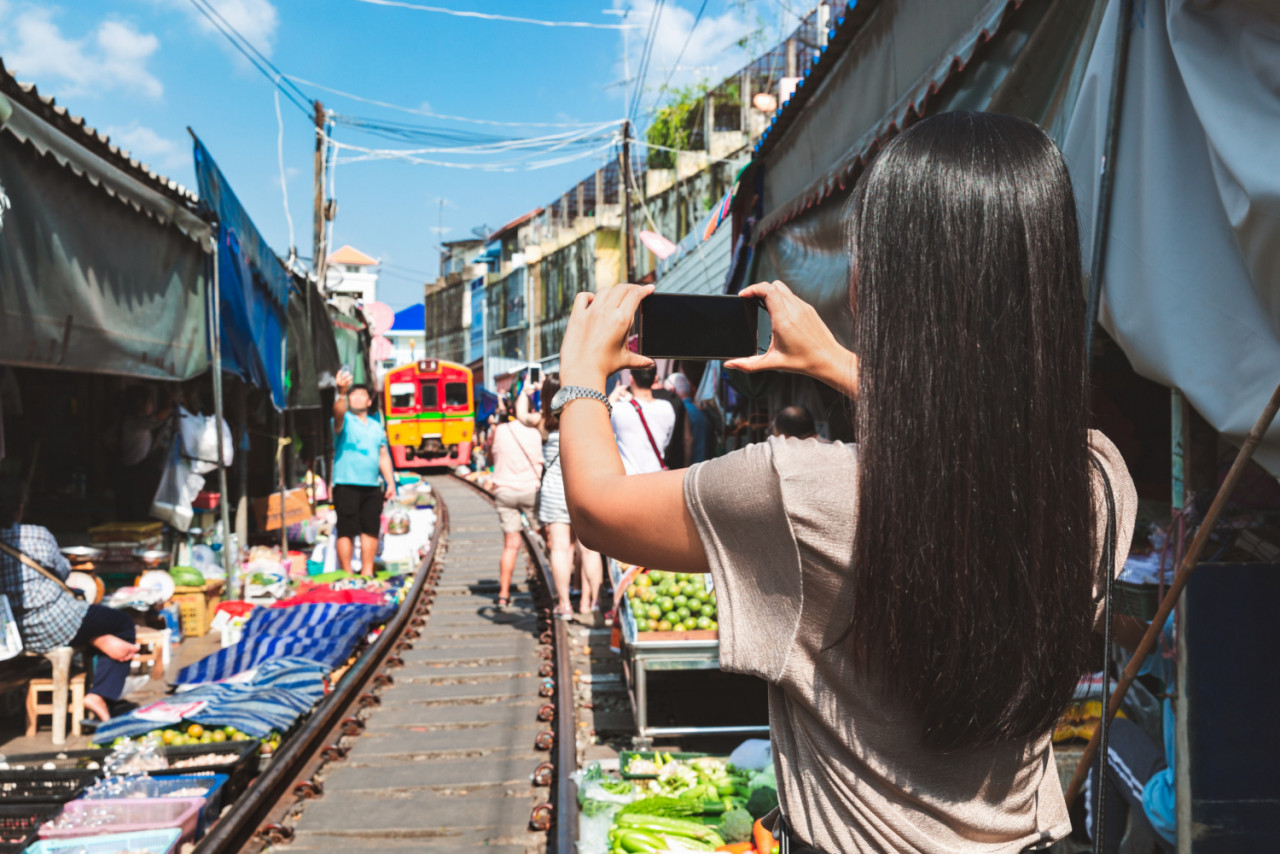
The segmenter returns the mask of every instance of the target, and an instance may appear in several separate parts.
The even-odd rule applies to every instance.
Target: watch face
[[[558,413],[569,400],[569,387],[563,387],[557,391],[552,400],[551,407],[552,411]]]

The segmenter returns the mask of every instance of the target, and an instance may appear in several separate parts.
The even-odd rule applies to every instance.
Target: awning
[[[780,279],[817,307],[842,342],[851,344],[852,322],[848,297],[849,270],[841,207],[861,170],[888,137],[918,116],[955,109],[988,110],[1027,116],[1054,132],[1062,128],[1079,92],[1086,62],[1102,17],[1096,4],[1057,0],[879,0],[854,23],[857,32],[845,37],[840,55],[823,59],[806,99],[780,136],[767,140],[755,162],[763,170],[764,212],[753,238],[758,242],[753,281]]]
[[[356,383],[368,383],[367,357],[369,336],[366,323],[360,318],[340,312],[330,305],[328,309],[340,365],[345,365],[352,373]]]
[[[0,336],[0,363],[168,380],[186,380],[208,369],[207,282],[209,227],[186,206],[50,124],[11,93],[2,97],[13,112],[0,128]]]
[[[661,273],[656,283],[657,291],[667,293],[700,294],[722,294],[732,258],[732,234],[729,228],[719,228],[706,242],[700,239],[703,229],[700,224],[686,239],[691,241],[686,251],[677,257],[676,262],[668,269],[664,271],[659,267]],[[685,241],[681,241],[680,248],[685,249]]]
[[[310,324],[307,317],[306,292],[295,287],[291,292],[288,309],[288,408],[293,409],[317,408],[321,406],[320,389],[332,387],[341,362],[331,321],[324,301],[320,294],[313,291]],[[295,281],[303,288],[312,287],[308,281]]]
[[[222,357],[224,370],[261,389],[269,390],[274,408],[285,409],[285,348],[286,314],[290,290],[290,275],[250,219],[206,148],[197,137],[194,142],[195,169],[201,199],[218,218],[219,291],[221,297]]]
[[[1236,443],[1242,442],[1280,379],[1280,97],[1275,69],[1280,68],[1280,13],[1273,4],[1207,4],[1185,0],[1148,0],[1139,26],[1131,26],[1128,63],[1117,151],[1100,320],[1139,374],[1179,390],[1214,428]],[[1117,3],[1111,2],[1092,57],[1062,144],[1070,165],[1080,210],[1085,259],[1090,257],[1098,175],[1114,61]],[[1280,424],[1274,424],[1254,457],[1274,475],[1280,476]]]

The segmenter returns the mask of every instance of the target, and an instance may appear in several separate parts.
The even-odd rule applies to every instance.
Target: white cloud
[[[58,21],[61,10],[52,7],[14,6],[0,3],[0,50],[7,68],[21,77],[65,96],[99,93],[116,89],[136,91],[153,98],[162,97],[164,85],[146,68],[150,59],[161,45],[155,34],[141,32],[128,22],[106,19],[80,37],[65,35]]]
[[[105,131],[115,145],[127,150],[131,156],[158,170],[171,171],[191,164],[191,152],[189,147],[162,136],[151,128],[134,123],[126,127],[109,127]]]
[[[208,5],[212,7],[225,22],[264,55],[271,56],[279,24],[279,15],[275,6],[268,0],[207,0]],[[167,4],[188,14],[202,31],[218,41],[224,49],[243,61],[242,57],[236,49],[219,31],[212,21],[188,0],[163,0]]]
[[[746,64],[751,58],[735,43],[753,31],[754,26],[736,10],[729,8],[719,15],[705,14],[694,29],[695,13],[668,1],[662,8],[645,78],[645,94],[642,99],[642,113],[660,98],[659,90],[670,76],[670,87],[677,88],[705,81],[714,85]],[[648,26],[654,10],[655,0],[634,0],[625,22],[638,26],[627,34],[628,61],[631,75],[638,75]],[[628,101],[634,91],[635,80],[618,90],[625,90]],[[620,9],[619,0],[615,0],[615,7]]]

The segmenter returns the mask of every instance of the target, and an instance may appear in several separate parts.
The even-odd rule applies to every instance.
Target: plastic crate
[[[0,770],[0,802],[7,804],[42,803],[62,803],[78,797],[102,775],[100,770],[66,768],[55,770]],[[18,756],[8,760],[10,764],[23,764]]]
[[[664,756],[678,760],[687,760],[706,757],[711,755],[706,753],[690,752],[644,751],[634,751],[622,750],[619,756],[619,767],[622,778],[628,780],[639,780],[656,779],[657,774],[629,774],[626,770],[632,759],[641,759],[652,760],[660,753]]]
[[[163,829],[159,830],[124,833],[115,833],[95,836],[66,839],[44,839],[26,849],[29,854],[117,854],[122,851],[143,852],[150,854],[169,854],[177,850],[181,836],[181,829]]]
[[[209,824],[221,814],[223,788],[228,779],[227,774],[205,774],[200,775],[175,775],[156,777],[139,777],[126,780],[114,795],[92,790],[86,793],[85,799],[100,800],[141,797],[156,798],[170,798],[174,797],[191,798],[198,796],[188,795],[177,796],[171,793],[203,786],[204,792],[199,797],[205,798],[197,824],[196,837],[202,837]],[[134,790],[137,794],[130,793],[130,789]]]
[[[58,814],[62,807],[61,803],[42,803],[14,804],[2,803],[0,807],[0,854],[20,854],[32,842],[36,839],[41,825]]]
[[[178,604],[183,635],[190,637],[202,637],[208,633],[218,605],[221,601],[221,594],[224,583],[220,580],[211,580],[202,587],[192,587],[180,586],[175,588],[173,601]]]
[[[236,754],[235,760],[220,764],[162,769],[149,772],[154,777],[187,776],[212,776],[223,775],[227,778],[220,791],[223,804],[233,802],[248,786],[258,771],[258,755],[261,749],[261,742],[256,739],[245,741],[232,741],[217,743],[165,747],[165,753],[170,762],[207,754]]]
[[[45,823],[38,832],[43,839],[62,839],[99,835],[105,833],[128,833],[176,828],[180,831],[179,840],[183,842],[194,840],[204,800],[200,798],[138,799],[125,798],[114,800],[76,800],[64,804],[60,818],[88,813],[98,816],[102,823],[89,827],[73,827],[59,828]]]

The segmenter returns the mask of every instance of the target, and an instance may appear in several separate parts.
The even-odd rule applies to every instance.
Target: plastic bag
[[[180,434],[182,438],[182,449],[192,471],[197,474],[204,474],[217,468],[218,448],[217,420],[215,416],[205,416],[194,414],[180,408]],[[224,419],[222,423],[223,439],[223,465],[228,467],[232,464],[234,456],[234,448],[228,423]]]
[[[150,510],[151,516],[167,523],[178,531],[185,533],[189,528],[193,518],[192,502],[203,487],[205,480],[202,475],[192,472],[182,452],[181,440],[175,436],[171,446],[168,460]]]
[[[7,660],[15,657],[23,651],[23,645],[16,621],[13,615],[7,595],[0,594],[0,661]]]
[[[769,740],[761,739],[748,739],[739,745],[732,753],[729,758],[729,763],[738,768],[751,771],[760,771],[773,768],[771,744]]]
[[[578,800],[580,806],[578,848],[579,854],[605,854],[609,849],[608,833],[612,826],[614,817],[624,806],[643,796],[632,783],[617,780],[605,774],[598,761],[572,774],[578,789]]]

